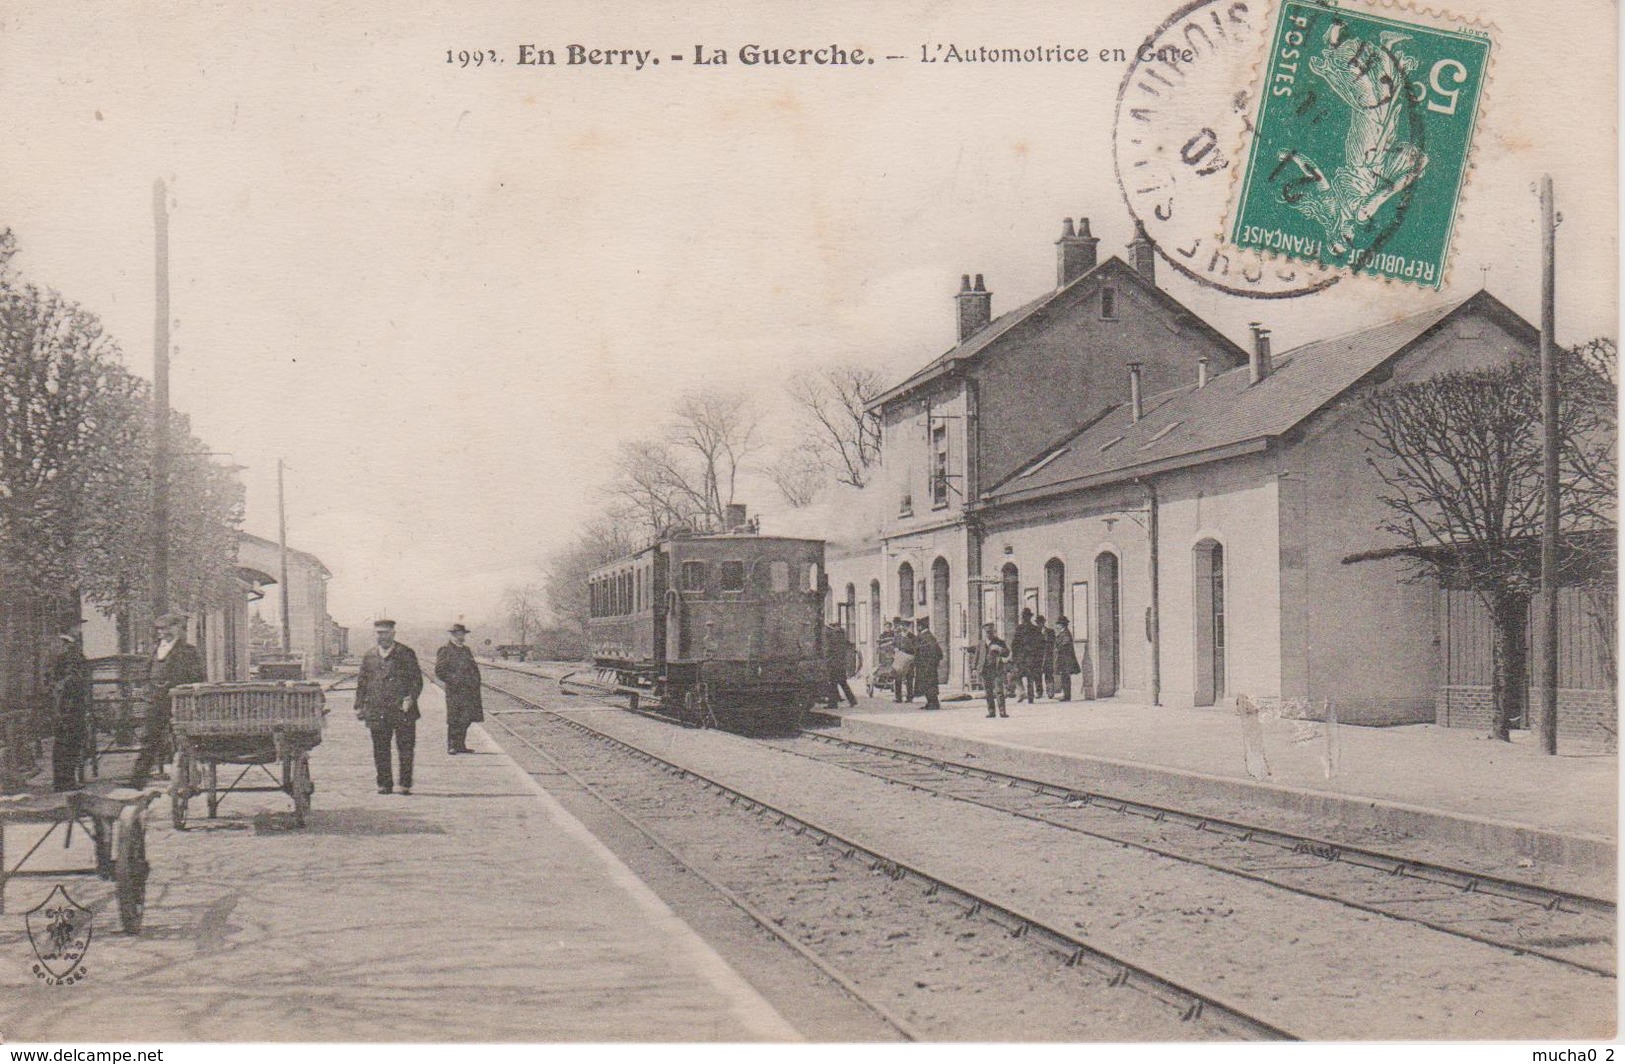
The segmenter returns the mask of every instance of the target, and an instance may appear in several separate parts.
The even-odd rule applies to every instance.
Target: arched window
[[[1020,576],[1018,567],[1012,562],[1004,565],[1001,574],[1002,598],[1002,627],[1003,635],[1006,640],[1012,638],[1019,621],[1021,602]]]
[[[1210,538],[1196,543],[1193,553],[1193,573],[1196,668],[1194,705],[1211,706],[1226,695],[1225,640],[1224,550],[1221,544]]]
[[[1120,684],[1121,595],[1118,558],[1114,553],[1104,552],[1096,557],[1095,576],[1097,621],[1095,626],[1097,651],[1096,672],[1096,697],[1105,698],[1115,695]]]
[[[1045,564],[1045,593],[1043,603],[1043,610],[1047,621],[1053,624],[1056,619],[1065,614],[1066,607],[1065,603],[1066,573],[1065,565],[1059,558],[1052,558]]]
[[[912,565],[906,561],[898,567],[898,604],[897,615],[907,619],[913,619],[915,608],[915,577]]]

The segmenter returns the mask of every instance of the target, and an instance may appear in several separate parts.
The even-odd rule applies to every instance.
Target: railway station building
[[[1267,328],[1256,326],[1247,350],[1230,343],[1154,287],[1151,249],[1131,245],[1135,268],[1113,258],[1068,274],[1068,245],[1079,232],[1063,232],[1058,290],[999,319],[987,320],[987,294],[975,280],[961,284],[961,343],[872,404],[883,425],[882,518],[873,544],[832,544],[829,564],[836,611],[928,617],[950,651],[950,684],[974,686],[965,662],[983,619],[1012,630],[1022,609],[1071,618],[1085,695],[1159,707],[1233,706],[1236,695],[1331,702],[1341,722],[1379,724],[1425,722],[1487,729],[1489,717],[1489,619],[1475,593],[1418,580],[1387,531],[1383,487],[1358,430],[1365,397],[1379,385],[1535,357],[1535,328],[1487,292],[1367,329],[1273,353]],[[1612,636],[1587,619],[1586,588],[1559,591],[1561,737],[1613,745],[1617,731]],[[873,622],[852,629],[873,653]]]
[[[882,508],[875,555],[838,544],[832,551],[831,582],[838,609],[868,617],[849,627],[872,656],[881,617],[928,618],[945,651],[942,680],[950,684],[967,683],[970,657],[984,617],[1014,628],[1018,612],[987,592],[1001,580],[1001,568],[986,570],[980,515],[983,493],[1121,403],[1120,391],[1133,365],[1143,388],[1161,391],[1195,375],[1203,359],[1215,373],[1246,363],[1244,351],[1155,285],[1155,250],[1141,229],[1128,248],[1133,265],[1113,255],[1102,261],[1087,217],[1077,226],[1068,218],[1056,243],[1056,287],[1002,316],[993,316],[993,297],[981,275],[965,276],[955,300],[956,344],[870,404],[882,428],[883,475],[870,487]],[[1036,611],[1053,620],[1055,603],[1040,602]]]

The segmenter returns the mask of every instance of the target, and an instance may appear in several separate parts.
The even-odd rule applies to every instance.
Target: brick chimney
[[[973,287],[970,275],[962,275],[962,287],[957,296],[959,342],[965,342],[986,326],[991,321],[991,294],[985,290],[982,274],[976,274]]]
[[[1271,373],[1273,368],[1271,359],[1270,330],[1258,322],[1251,322],[1250,326],[1253,334],[1254,342],[1249,361],[1250,377],[1250,384],[1256,384],[1267,378]]]
[[[1134,268],[1147,282],[1155,284],[1155,269],[1156,251],[1141,221],[1136,220],[1134,238],[1128,246],[1131,256],[1131,262]]]
[[[1065,218],[1063,225],[1063,233],[1057,241],[1057,288],[1064,287],[1096,266],[1098,239],[1091,236],[1088,218],[1081,218],[1075,231],[1072,218]]]
[[[1136,423],[1143,418],[1142,385],[1142,364],[1138,362],[1130,362],[1128,366],[1130,381],[1130,404],[1131,422]]]

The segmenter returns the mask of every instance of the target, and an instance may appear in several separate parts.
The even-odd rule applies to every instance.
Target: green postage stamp
[[[1270,50],[1258,88],[1260,103],[1231,228],[1231,241],[1240,247],[1435,288],[1441,286],[1489,68],[1491,40],[1487,33],[1463,26],[1448,28],[1304,0],[1284,0],[1270,38]]]

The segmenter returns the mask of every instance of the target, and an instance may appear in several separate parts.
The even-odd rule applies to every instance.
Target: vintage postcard
[[[184,1061],[220,1042],[251,1056],[305,1043],[374,1056],[649,1042],[741,1057],[760,1043],[1024,1043],[1053,1055],[1077,1043],[1383,1043],[1382,1052],[1611,1061],[1618,1024],[1618,7],[1603,0],[1052,0],[832,3],[60,3],[20,0],[0,10],[0,486],[0,1039],[13,1060]]]

